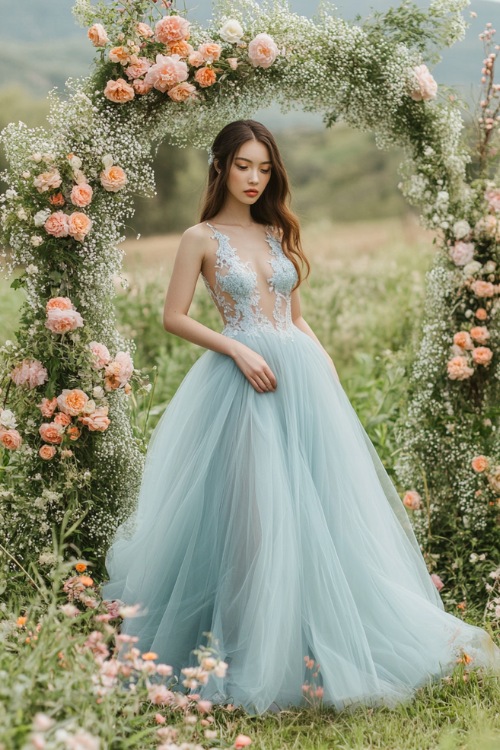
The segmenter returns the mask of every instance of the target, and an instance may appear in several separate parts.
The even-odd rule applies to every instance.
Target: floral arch
[[[22,561],[50,566],[54,559],[52,529],[63,533],[98,566],[110,537],[134,504],[143,466],[144,441],[132,429],[128,402],[132,393],[144,393],[149,386],[132,364],[133,342],[122,339],[116,328],[113,304],[115,275],[121,272],[123,223],[133,212],[132,195],[154,193],[153,154],[159,141],[207,148],[216,132],[230,120],[252,115],[260,107],[277,101],[284,112],[294,106],[323,114],[327,126],[340,119],[355,128],[373,131],[378,147],[404,146],[408,157],[401,167],[401,189],[411,203],[420,207],[423,224],[438,230],[440,241],[428,282],[427,317],[411,378],[409,411],[401,428],[403,450],[397,467],[407,505],[424,542],[432,535],[434,518],[451,533],[472,533],[497,546],[500,485],[500,450],[495,438],[493,410],[500,376],[498,311],[499,279],[495,264],[499,194],[483,179],[471,185],[465,175],[470,156],[461,139],[463,123],[455,96],[437,96],[437,86],[424,62],[437,62],[439,49],[462,39],[466,26],[461,13],[469,0],[433,0],[426,13],[407,3],[358,25],[347,23],[325,4],[314,20],[291,13],[284,1],[261,5],[251,0],[217,3],[212,24],[206,29],[192,24],[168,2],[129,0],[95,3],[77,0],[73,10],[98,52],[90,77],[68,83],[67,99],[51,94],[47,129],[30,129],[22,123],[9,125],[1,135],[10,166],[6,178],[10,184],[1,205],[7,275],[19,266],[24,270],[12,285],[27,292],[16,343],[7,341],[0,350],[1,403],[0,430],[3,454],[0,530],[2,549]],[[494,57],[484,78],[492,81]]]

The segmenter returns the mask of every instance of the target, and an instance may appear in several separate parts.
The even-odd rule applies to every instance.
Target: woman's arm
[[[261,392],[273,390],[277,387],[276,377],[262,356],[241,342],[217,332],[190,317],[188,313],[194,294],[198,278],[201,270],[208,238],[204,227],[198,225],[185,231],[180,242],[166,295],[163,316],[163,325],[166,330],[193,343],[231,357],[256,391]]]
[[[331,357],[322,345],[318,338],[301,314],[301,305],[299,288],[296,288],[291,295],[291,314],[294,325],[312,338],[320,348],[329,362],[333,372],[337,379],[340,380],[333,361]]]

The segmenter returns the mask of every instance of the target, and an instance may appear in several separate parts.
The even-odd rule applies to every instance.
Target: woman
[[[105,597],[143,605],[144,616],[124,621],[124,632],[139,636],[138,648],[153,651],[176,670],[195,663],[190,653],[210,632],[228,666],[226,677],[212,677],[197,693],[215,702],[231,702],[253,713],[304,703],[302,684],[309,678],[305,654],[319,662],[323,702],[339,709],[359,705],[393,705],[411,697],[417,687],[452,671],[465,650],[473,666],[491,667],[500,674],[500,650],[485,631],[448,614],[429,575],[405,509],[341,385],[332,360],[302,316],[299,293],[303,265],[310,268],[301,248],[298,222],[287,206],[289,191],[286,173],[273,135],[259,122],[246,120],[229,123],[214,140],[202,221],[183,233],[165,300],[164,328],[207,349],[189,371],[151,436],[133,532],[121,529],[106,558],[110,579],[103,591]],[[221,334],[187,316],[200,272],[224,322]]]

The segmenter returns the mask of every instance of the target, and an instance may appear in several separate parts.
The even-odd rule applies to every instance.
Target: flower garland
[[[10,187],[0,200],[7,274],[19,266],[25,271],[12,283],[27,292],[17,344],[8,341],[0,350],[2,401],[0,439],[4,448],[4,473],[8,480],[0,497],[9,524],[0,525],[0,533],[21,557],[51,563],[51,525],[80,519],[78,542],[98,557],[134,503],[141,475],[144,444],[131,430],[127,401],[132,392],[147,394],[150,384],[132,365],[133,344],[118,335],[112,304],[115,279],[120,277],[122,224],[133,213],[132,194],[153,194],[152,150],[159,141],[208,147],[216,132],[229,121],[250,115],[258,108],[277,100],[284,112],[299,101],[305,110],[323,112],[329,126],[340,118],[354,127],[372,130],[380,147],[405,146],[409,155],[401,170],[401,189],[411,203],[421,206],[423,223],[444,230],[448,243],[451,229],[473,210],[473,197],[464,175],[469,156],[461,140],[462,121],[456,99],[437,101],[438,87],[423,59],[430,46],[447,46],[462,38],[466,27],[461,12],[469,1],[433,0],[427,13],[407,6],[359,26],[340,19],[326,5],[314,20],[291,13],[284,1],[262,6],[252,0],[217,3],[213,24],[205,30],[190,22],[170,3],[141,0],[92,4],[89,0],[77,0],[74,11],[97,51],[96,67],[88,80],[67,82],[70,96],[65,102],[52,94],[48,131],[12,124],[1,133],[10,166],[7,176]],[[492,325],[468,333],[476,351],[474,365],[478,373],[493,371],[494,355],[487,361],[494,335]],[[474,295],[493,283],[483,266],[466,289]],[[422,35],[407,36],[407,13],[415,13]],[[452,256],[462,261],[469,251],[462,245],[453,245]],[[467,245],[470,240],[466,232],[455,238]]]

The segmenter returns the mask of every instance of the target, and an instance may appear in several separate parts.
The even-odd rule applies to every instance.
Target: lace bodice
[[[223,318],[224,324],[223,334],[234,337],[240,332],[258,336],[264,331],[291,338],[295,329],[291,316],[291,291],[297,280],[297,272],[293,264],[283,251],[280,240],[266,229],[266,240],[269,246],[270,257],[267,261],[271,266],[272,274],[264,279],[259,277],[251,261],[243,262],[236,250],[230,243],[229,237],[215,228],[212,224],[206,222],[213,232],[212,237],[218,241],[215,266],[215,285],[211,287],[206,277],[202,274],[203,281]]]

